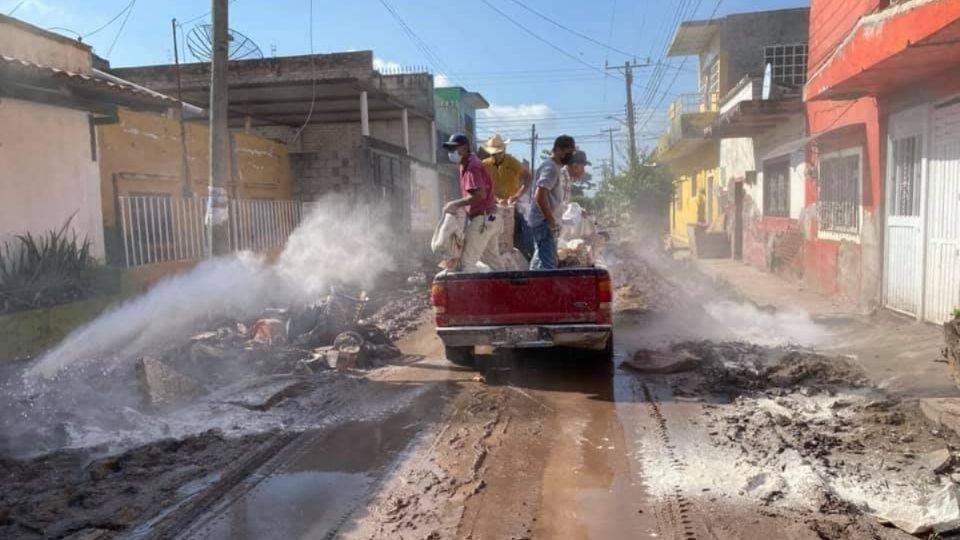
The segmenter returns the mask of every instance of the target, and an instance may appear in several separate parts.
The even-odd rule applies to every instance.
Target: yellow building
[[[100,189],[107,260],[109,264],[130,267],[146,283],[192,265],[203,256],[202,220],[209,175],[209,129],[204,121],[184,123],[186,145],[182,144],[180,124],[174,111],[166,114],[136,111],[120,108],[115,118],[97,125],[98,160],[101,180]],[[300,217],[300,204],[293,202],[292,174],[286,144],[241,130],[230,132],[232,178],[224,185],[231,205],[231,244],[236,248],[272,253],[279,248]],[[185,180],[185,171],[189,171],[190,182]]]

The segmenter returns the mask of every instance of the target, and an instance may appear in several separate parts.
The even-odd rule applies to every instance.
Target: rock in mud
[[[284,400],[301,394],[310,388],[310,383],[298,377],[286,375],[276,375],[256,379],[239,384],[224,390],[225,394],[221,401],[251,410],[266,411]]]
[[[920,409],[930,420],[943,427],[948,428],[959,434],[960,434],[960,398],[931,398],[919,400]]]
[[[137,371],[147,404],[154,407],[166,407],[187,401],[204,394],[205,390],[202,386],[192,379],[178,372],[168,365],[159,360],[149,357],[142,357],[137,364]]]
[[[945,448],[927,454],[923,456],[923,461],[928,468],[937,474],[942,474],[950,471],[954,462],[954,458],[949,449]]]
[[[900,508],[889,512],[875,515],[881,522],[891,524],[910,534],[917,535],[929,533],[944,533],[960,529],[960,492],[957,485],[951,484],[932,495],[927,501],[923,513],[912,512],[907,508]]]
[[[664,352],[643,349],[636,352],[630,360],[624,361],[622,365],[626,368],[643,373],[656,374],[673,374],[687,372],[696,370],[701,364],[702,359],[686,351],[672,352]]]

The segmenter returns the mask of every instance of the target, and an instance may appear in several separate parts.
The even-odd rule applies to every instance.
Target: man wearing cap
[[[443,146],[448,150],[450,161],[459,163],[459,181],[461,198],[447,203],[444,208],[444,212],[454,214],[461,208],[466,208],[468,222],[465,233],[465,242],[461,257],[461,269],[465,272],[477,272],[477,261],[481,261],[494,270],[499,269],[499,258],[498,239],[502,229],[502,222],[498,218],[493,183],[481,161],[470,149],[470,142],[468,137],[462,134],[454,134]]]
[[[524,197],[530,186],[531,174],[520,161],[506,152],[506,145],[511,141],[505,140],[498,134],[494,134],[481,147],[490,156],[482,162],[494,184],[494,193],[498,203],[501,207],[500,215],[503,222],[505,237],[501,239],[501,249],[517,247],[529,260],[533,252],[533,243],[522,215],[529,206],[529,198]],[[514,206],[511,216],[509,206]]]
[[[530,264],[531,270],[539,270],[554,269],[558,267],[557,240],[560,230],[560,219],[563,207],[563,184],[561,180],[561,167],[571,164],[576,147],[574,138],[566,135],[560,135],[554,142],[551,159],[545,161],[536,171],[534,201],[527,215],[527,223],[531,228],[536,250]]]
[[[564,205],[569,204],[572,199],[572,191],[573,183],[578,179],[582,178],[585,174],[585,166],[593,164],[588,161],[585,151],[580,150],[576,150],[571,159],[571,163],[563,167],[562,172],[562,179],[564,183],[563,200]]]

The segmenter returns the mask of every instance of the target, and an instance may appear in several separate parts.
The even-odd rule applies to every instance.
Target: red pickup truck
[[[591,267],[538,271],[476,273],[440,273],[434,279],[431,296],[436,315],[437,332],[445,346],[447,359],[456,365],[470,366],[474,365],[474,346],[485,345],[501,348],[536,348],[560,346],[590,349],[594,358],[609,360],[613,352],[612,323],[612,291],[610,275],[605,269]]]

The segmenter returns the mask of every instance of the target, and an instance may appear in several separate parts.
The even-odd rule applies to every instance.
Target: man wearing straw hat
[[[504,139],[498,134],[494,134],[481,147],[490,156],[482,162],[494,184],[494,193],[500,208],[499,214],[504,222],[504,233],[500,244],[502,253],[516,247],[529,259],[533,253],[533,241],[523,217],[530,204],[529,197],[523,197],[529,190],[531,175],[519,160],[506,152],[506,146],[511,140]]]

